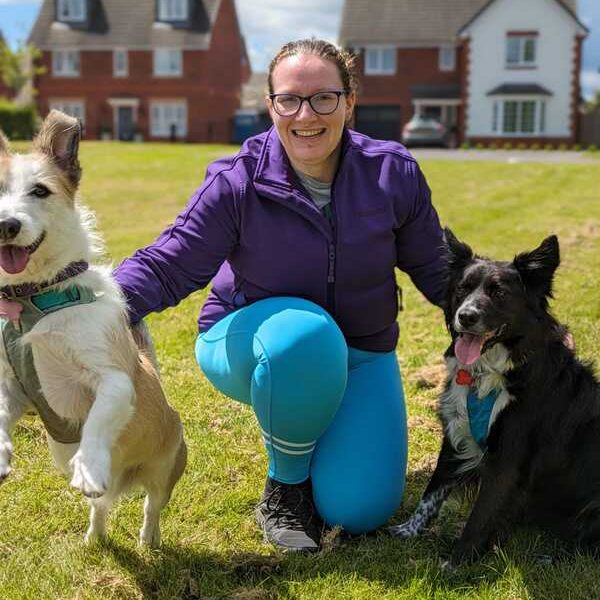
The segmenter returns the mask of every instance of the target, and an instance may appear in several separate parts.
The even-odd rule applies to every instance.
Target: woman
[[[316,551],[323,523],[342,526],[350,533],[364,533],[384,524],[397,509],[402,497],[407,460],[406,419],[401,378],[394,352],[398,337],[395,266],[405,271],[430,301],[440,303],[443,291],[442,233],[425,180],[413,158],[398,143],[373,140],[346,129],[356,101],[351,56],[323,41],[303,40],[286,44],[270,64],[268,106],[275,128],[248,140],[237,155],[211,164],[204,182],[174,223],[152,245],[140,250],[117,269],[116,276],[127,297],[134,323],[150,312],[173,306],[193,291],[214,283],[200,314],[195,357],[209,380],[227,396],[252,406],[264,437],[269,459],[269,470],[263,497],[255,512],[267,539],[288,551]]]

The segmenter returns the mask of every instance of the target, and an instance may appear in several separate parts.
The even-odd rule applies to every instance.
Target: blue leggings
[[[407,438],[405,404],[400,373],[394,352],[382,353],[367,352],[348,347],[338,326],[324,309],[306,300],[290,297],[277,297],[259,301],[230,314],[198,337],[195,357],[208,379],[225,395],[252,406],[262,431],[269,458],[269,476],[285,483],[299,483],[311,477],[315,504],[321,516],[328,525],[340,525],[353,535],[370,531],[384,524],[399,507],[403,494],[407,461]]]

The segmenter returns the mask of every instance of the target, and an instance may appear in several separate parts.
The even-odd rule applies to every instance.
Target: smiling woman
[[[270,460],[265,491],[255,513],[268,541],[288,551],[317,551],[324,525],[339,526],[356,535],[383,525],[396,511],[402,499],[407,459],[407,433],[402,382],[396,358],[398,299],[395,266],[407,272],[430,301],[440,304],[444,293],[442,233],[424,177],[411,155],[399,143],[374,140],[347,129],[356,100],[353,57],[325,41],[312,39],[286,43],[270,64],[267,103],[275,127],[247,141],[237,155],[211,164],[205,180],[176,221],[157,241],[123,262],[116,272],[135,322],[148,313],[171,306],[212,280],[212,290],[200,313],[196,357],[207,378],[227,396],[253,406]]]

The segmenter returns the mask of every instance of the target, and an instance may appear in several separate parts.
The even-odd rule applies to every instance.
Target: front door
[[[118,139],[122,141],[132,141],[134,137],[133,107],[121,106],[118,109]]]

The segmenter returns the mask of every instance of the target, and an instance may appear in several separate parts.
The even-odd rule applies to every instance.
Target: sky
[[[242,32],[245,37],[253,71],[266,71],[270,59],[282,44],[290,40],[314,36],[336,42],[340,24],[343,0],[235,0]],[[583,67],[581,77],[583,94],[587,98],[600,89],[600,0],[578,0],[578,12],[580,20],[590,29],[590,33],[583,46]],[[37,14],[41,0],[0,0],[0,30],[9,43],[13,46],[25,40]]]

